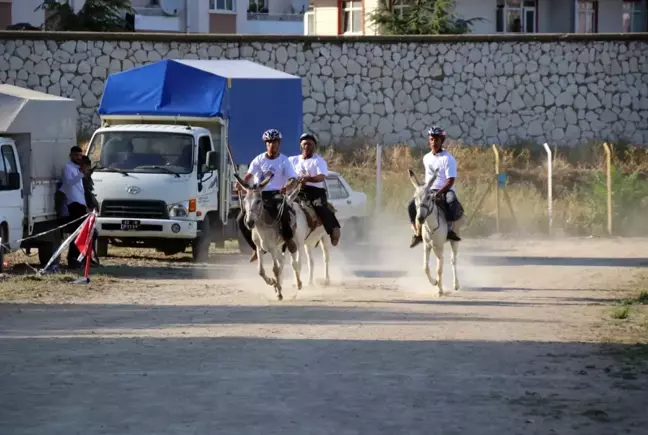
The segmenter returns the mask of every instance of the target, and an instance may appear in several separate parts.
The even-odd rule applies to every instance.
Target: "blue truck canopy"
[[[265,148],[261,138],[264,131],[273,127],[283,133],[281,153],[290,156],[300,153],[298,139],[302,130],[302,91],[301,78],[245,60],[164,60],[110,75],[106,82],[98,110],[99,116],[128,115],[211,118],[227,119],[229,144],[236,164],[247,164]]]

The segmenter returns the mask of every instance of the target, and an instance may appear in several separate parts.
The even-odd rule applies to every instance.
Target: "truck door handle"
[[[347,204],[351,204],[353,202],[349,199],[345,202],[347,202]]]

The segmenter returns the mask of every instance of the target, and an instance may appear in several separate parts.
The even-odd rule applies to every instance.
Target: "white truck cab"
[[[23,201],[22,180],[17,151],[15,143],[10,137],[0,137],[0,236],[6,252],[18,250],[20,243],[16,241],[22,237],[23,231],[24,206]]]
[[[113,124],[106,120],[106,125],[94,133],[86,151],[94,165],[93,179],[100,208],[97,223],[99,234],[99,253],[104,256],[108,239],[117,245],[153,247],[169,255],[184,251],[190,245],[196,260],[204,259],[220,223],[228,224],[229,212],[228,201],[219,202],[219,198],[226,200],[230,197],[231,182],[221,183],[225,195],[220,195],[221,181],[231,179],[231,167],[222,148],[224,129],[214,132],[206,128],[186,125],[142,124]]]

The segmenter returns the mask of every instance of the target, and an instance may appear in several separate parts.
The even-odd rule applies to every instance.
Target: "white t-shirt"
[[[430,189],[439,189],[443,187],[449,178],[457,178],[457,171],[456,160],[451,154],[444,150],[441,151],[441,152],[435,155],[432,151],[426,154],[423,158],[423,162],[425,169],[425,184],[434,176],[434,171],[438,169],[437,177]],[[454,191],[455,189],[454,184],[450,190]]]
[[[84,174],[80,171],[80,167],[74,163],[70,161],[65,166],[63,170],[63,176],[62,185],[60,190],[66,195],[67,205],[76,202],[82,205],[86,205],[84,188],[83,183]]]
[[[298,178],[291,163],[285,155],[281,154],[274,159],[269,159],[265,152],[253,159],[246,173],[253,174],[255,183],[259,183],[263,179],[267,178],[271,173],[275,175],[270,182],[264,187],[263,191],[278,190],[285,185],[290,178]]]
[[[311,158],[304,159],[302,155],[291,156],[289,159],[293,166],[298,176],[305,176],[328,175],[328,167],[326,162],[322,157],[317,154],[313,154]],[[319,182],[307,182],[306,185],[312,186],[324,189],[325,187],[325,181]]]

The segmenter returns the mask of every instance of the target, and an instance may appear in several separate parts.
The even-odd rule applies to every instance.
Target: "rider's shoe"
[[[416,246],[422,242],[422,236],[420,235],[413,235],[411,240],[410,247],[411,248],[415,247]]]
[[[447,234],[447,239],[451,241],[461,241],[461,239],[453,230],[449,230]]]
[[[337,246],[338,245],[341,234],[340,228],[334,228],[330,236],[331,238],[331,242],[333,246]]]

